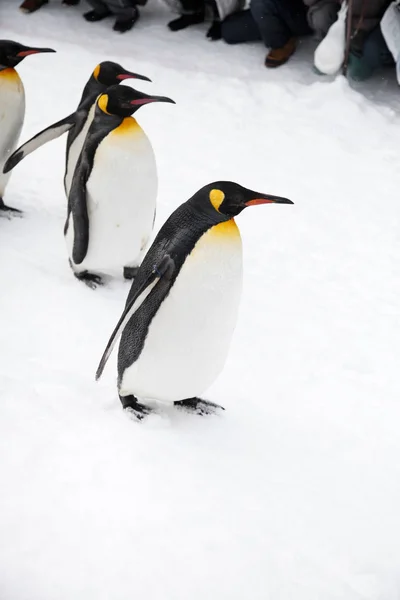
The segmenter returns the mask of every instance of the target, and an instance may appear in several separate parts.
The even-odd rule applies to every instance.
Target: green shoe
[[[357,56],[351,53],[349,53],[348,68],[347,70],[349,77],[355,81],[364,81],[371,77],[374,70],[363,56]]]

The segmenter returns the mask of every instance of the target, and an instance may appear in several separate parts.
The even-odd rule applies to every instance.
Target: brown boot
[[[272,49],[267,55],[265,61],[265,66],[269,68],[274,68],[282,65],[287,62],[292,55],[296,49],[296,42],[295,38],[290,38],[286,44],[282,47],[277,49]]]
[[[24,12],[27,13],[33,13],[44,5],[48,3],[48,0],[26,0],[20,5],[19,9]]]

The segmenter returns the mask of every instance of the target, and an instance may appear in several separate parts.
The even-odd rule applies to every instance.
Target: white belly
[[[203,236],[185,262],[170,292],[151,322],[143,349],[137,361],[124,371],[120,387],[121,395],[135,394],[136,398],[171,402],[201,395],[214,381],[223,369],[236,323],[242,287],[242,247],[239,233],[233,221],[228,224],[213,228]]]
[[[18,75],[13,69],[6,69],[0,72],[0,198],[4,195],[6,186],[11,173],[3,174],[3,168],[6,161],[11,154],[16,149],[24,121],[25,111],[25,97],[23,84]]]
[[[150,142],[141,129],[133,135],[109,134],[101,143],[96,151],[93,169],[87,183],[87,202],[89,221],[89,243],[87,255],[81,265],[72,265],[77,273],[86,270],[94,274],[121,275],[124,266],[138,266],[152,233],[157,193],[157,174],[155,158]],[[66,239],[69,253],[72,262],[73,232],[73,221],[71,217]]]
[[[67,158],[65,175],[64,179],[64,183],[67,199],[69,194],[76,165],[80,155],[87,133],[94,117],[96,103],[94,103],[90,109],[87,119],[81,131],[70,146]]]

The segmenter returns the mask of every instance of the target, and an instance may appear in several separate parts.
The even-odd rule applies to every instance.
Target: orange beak
[[[282,197],[270,195],[260,195],[260,197],[256,198],[250,200],[245,203],[246,207],[251,206],[263,204],[274,203],[290,204],[294,204],[291,200]]]
[[[131,72],[127,72],[117,76],[117,79],[121,81],[128,79],[137,79],[150,82],[152,80],[145,76]]]
[[[22,58],[26,57],[27,56],[39,53],[51,53],[55,52],[55,50],[48,48],[31,48],[26,50],[20,51],[17,55],[17,57]]]

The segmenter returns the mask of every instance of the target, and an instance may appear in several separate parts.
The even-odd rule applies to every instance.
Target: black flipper
[[[43,145],[50,141],[59,137],[71,129],[75,123],[75,112],[67,117],[55,123],[37,134],[24,144],[19,147],[8,159],[5,164],[3,169],[3,173],[6,173],[13,169],[16,165],[28,155]]]
[[[104,352],[96,372],[96,380],[100,379],[105,366],[118,338],[134,313],[138,310],[152,290],[157,286],[165,286],[162,290],[165,296],[168,292],[171,278],[175,268],[175,264],[172,258],[167,253],[158,264],[153,269],[148,277],[129,299],[121,316],[112,334]]]
[[[87,253],[89,242],[89,220],[87,206],[87,194],[86,185],[90,175],[90,168],[87,160],[84,160],[83,151],[74,173],[69,196],[69,209],[72,213],[74,229],[74,238],[72,256],[74,263],[78,265],[82,263]]]
[[[77,162],[71,184],[68,200],[68,213],[65,231],[68,229],[68,221],[72,212],[74,228],[74,239],[72,257],[75,264],[81,264],[86,256],[89,243],[89,221],[87,205],[87,191],[86,186],[92,171],[96,151],[99,145],[106,135],[116,127],[122,120],[122,118],[111,116],[104,123],[101,111],[97,107],[94,119],[90,126],[82,149]]]

